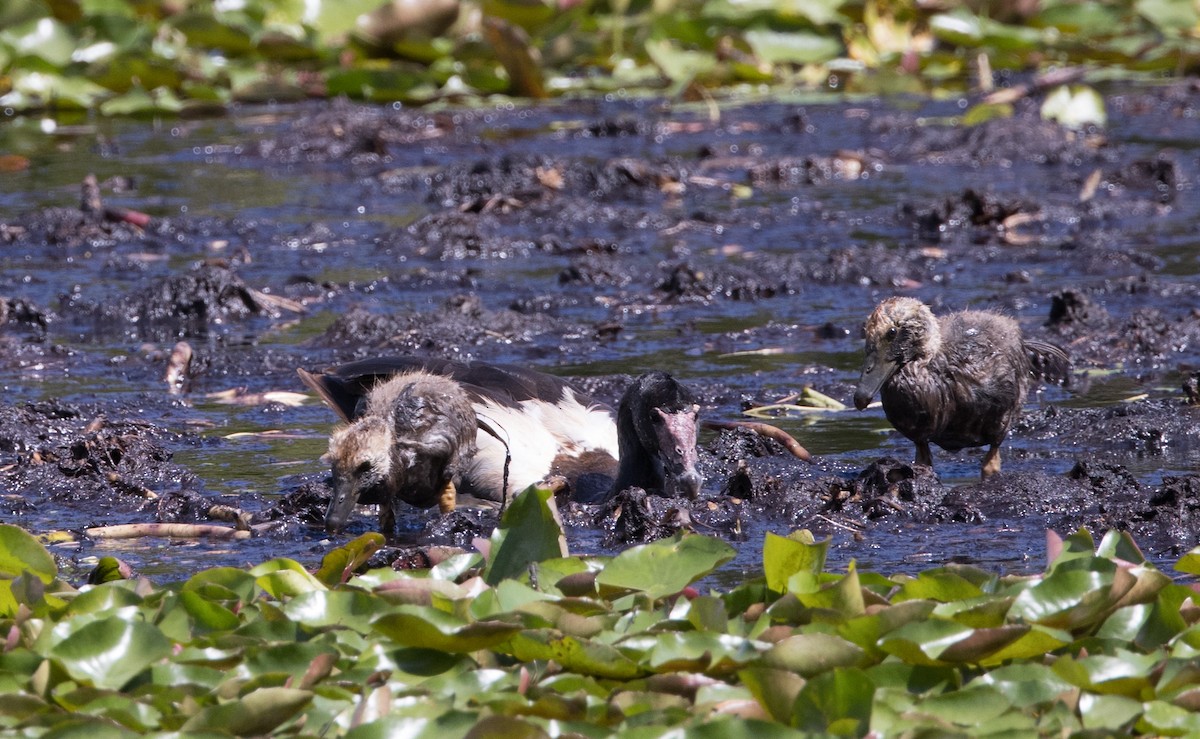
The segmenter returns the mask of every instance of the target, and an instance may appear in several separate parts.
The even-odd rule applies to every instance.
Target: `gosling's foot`
[[[457,501],[457,492],[453,481],[448,481],[439,495],[438,502],[439,511],[443,514],[451,512],[456,509]]]
[[[984,457],[981,469],[981,478],[985,480],[1001,471],[1001,462],[999,445],[992,445]]]

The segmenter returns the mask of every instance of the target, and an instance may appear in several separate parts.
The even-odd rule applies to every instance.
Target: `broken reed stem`
[[[710,429],[723,430],[742,428],[755,432],[762,436],[773,439],[781,444],[795,456],[810,464],[814,464],[812,456],[803,446],[784,430],[766,423],[750,421],[704,421],[703,426]]]
[[[250,538],[252,532],[229,527],[207,524],[165,523],[140,523],[84,528],[84,534],[90,538],[111,540],[151,537],[184,538],[188,539],[203,538],[230,540]]]

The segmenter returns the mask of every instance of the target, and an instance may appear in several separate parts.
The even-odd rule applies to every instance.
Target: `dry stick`
[[[776,440],[795,456],[809,463],[814,464],[811,454],[789,434],[780,428],[762,422],[746,421],[703,421],[702,424],[705,428],[723,430],[742,428],[750,430],[762,436]]]
[[[862,528],[840,522],[822,514],[816,514],[814,518],[822,520],[834,527],[842,529],[857,535],[864,533]]]
[[[93,539],[122,539],[150,537],[233,539],[242,539],[251,537],[251,532],[230,527],[206,524],[162,523],[141,523],[84,528],[84,534]]]
[[[1086,76],[1089,71],[1086,67],[1064,67],[1037,75],[1030,84],[1021,84],[995,91],[986,96],[983,101],[988,104],[999,104],[1010,103],[1047,88],[1075,82]]]

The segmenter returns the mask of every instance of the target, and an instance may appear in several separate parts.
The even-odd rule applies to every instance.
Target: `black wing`
[[[338,366],[319,375],[299,370],[300,378],[316,392],[346,421],[357,416],[359,402],[377,383],[404,372],[423,371],[448,377],[458,382],[477,401],[487,400],[505,406],[516,407],[523,401],[534,399],[556,404],[569,392],[582,406],[601,405],[563,379],[538,371],[513,365],[453,361],[436,358],[406,357],[397,356],[365,359]]]
[[[1065,351],[1057,345],[1047,342],[1035,340],[1024,340],[1023,345],[1030,362],[1031,372],[1034,377],[1050,382],[1061,384],[1065,386],[1069,384],[1071,368],[1071,360]]]

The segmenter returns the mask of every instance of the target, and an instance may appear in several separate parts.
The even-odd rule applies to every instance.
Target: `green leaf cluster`
[[[314,736],[659,736],[670,730],[687,736],[900,735],[1194,734],[1200,730],[1200,614],[1191,589],[1149,565],[1129,538],[1111,532],[1098,544],[1084,531],[1054,544],[1054,558],[1040,576],[1004,577],[967,567],[947,566],[907,576],[825,571],[826,543],[801,532],[766,540],[762,572],[723,592],[701,584],[735,553],[726,542],[685,534],[606,557],[562,556],[550,496],[532,489],[514,503],[484,556],[461,553],[426,571],[361,570],[379,537],[370,534],[330,553],[315,573],[288,559],[275,559],[248,570],[218,567],[168,585],[119,578],[75,588],[59,580],[53,559],[32,536],[14,526],[0,525],[0,732],[57,737],[85,730],[117,736],[154,732]],[[1200,572],[1200,550],[1177,564],[1185,576]]]
[[[962,89],[983,57],[991,70],[1030,69],[1066,64],[1119,69],[1127,73],[1184,74],[1196,68],[1200,14],[1195,4],[1176,0],[1044,0],[1039,3],[925,3],[912,0],[388,0],[5,0],[0,9],[0,107],[18,111],[92,109],[111,115],[157,115],[220,109],[234,101],[283,101],[341,95],[375,101],[421,103],[444,98],[477,99],[496,94],[529,97],[619,91],[706,99],[719,92],[807,88],[936,93]]]

